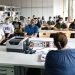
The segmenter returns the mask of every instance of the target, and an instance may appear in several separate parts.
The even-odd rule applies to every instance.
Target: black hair
[[[5,19],[5,20],[9,20],[9,17],[8,17],[6,18]]]

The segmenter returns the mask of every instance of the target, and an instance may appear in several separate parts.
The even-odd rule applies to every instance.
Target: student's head
[[[34,18],[35,22],[36,25],[38,23],[38,19],[36,18]]]
[[[54,36],[54,44],[58,49],[62,49],[66,47],[67,43],[67,41],[68,41],[66,36],[65,33],[59,32],[60,33],[55,33]]]
[[[5,19],[5,23],[8,23],[6,24],[10,23],[10,18],[8,17],[6,18]]]
[[[30,17],[28,17],[28,20],[30,20]]]
[[[52,18],[50,15],[49,20]]]
[[[42,20],[45,20],[44,16],[42,16]]]
[[[31,19],[31,24],[35,24],[35,20],[33,19]]]
[[[54,16],[53,18],[55,19],[57,17]]]
[[[40,20],[40,17],[38,17],[38,20]]]
[[[33,15],[33,20],[35,17],[35,15]]]
[[[59,23],[63,23],[63,18],[61,16],[59,19]]]

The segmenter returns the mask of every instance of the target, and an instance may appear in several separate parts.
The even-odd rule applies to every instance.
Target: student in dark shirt
[[[30,37],[37,37],[38,29],[38,28],[35,24],[35,20],[33,19],[32,18],[31,22],[32,23],[25,27],[25,28],[24,32],[25,36]]]
[[[47,20],[47,24],[49,25],[52,25],[51,17],[52,18],[50,15],[48,22]]]
[[[39,29],[41,27],[41,23],[39,22],[38,18],[34,18],[35,22],[35,24]]]
[[[75,30],[75,18],[74,21],[70,24],[69,29],[70,30]]]
[[[75,18],[74,21],[70,24],[69,29],[69,30],[74,31],[75,31]],[[75,38],[75,33],[71,33],[70,38]]]
[[[67,29],[67,25],[63,22],[63,18],[61,18],[60,17],[59,22],[57,22],[54,28],[56,29],[54,30],[66,30]]]
[[[75,49],[71,49],[66,47],[68,39],[67,41],[67,38],[65,34],[60,32],[61,33],[56,33],[54,37],[54,44],[57,48],[59,50],[53,51],[51,51],[47,54],[45,63],[45,67],[46,75],[75,75]]]

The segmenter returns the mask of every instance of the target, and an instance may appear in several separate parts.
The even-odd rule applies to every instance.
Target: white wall
[[[73,19],[75,19],[75,0],[73,0]]]
[[[68,17],[68,0],[64,0],[64,17]]]
[[[0,0],[0,4],[2,5],[6,5],[13,6],[21,7],[21,15],[25,16],[26,17],[30,16],[31,17],[33,16],[31,15],[36,15],[36,17],[39,16],[45,16],[46,20],[47,20],[49,16],[54,16],[58,15],[65,16],[63,15],[67,16],[66,15],[68,16],[68,12],[67,14],[68,11],[66,3],[66,1],[67,1],[69,0],[64,0],[65,4],[64,2],[65,5],[63,7],[63,0]],[[67,10],[66,11],[66,9],[67,9]],[[64,13],[63,14],[63,12],[64,12]]]
[[[53,16],[53,0],[22,0],[21,14],[22,15],[26,17],[30,16],[31,17],[34,15],[36,15],[36,17],[41,16],[45,16],[46,20],[47,20],[49,16]]]
[[[54,12],[53,10],[54,14],[54,16],[59,15],[60,15],[65,18],[66,17],[68,17],[68,0],[54,0],[54,6],[53,4],[54,8]]]
[[[54,9],[54,16],[59,15],[63,16],[63,0],[54,0],[54,5],[53,3]]]

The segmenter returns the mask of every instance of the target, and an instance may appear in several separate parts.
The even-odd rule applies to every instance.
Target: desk
[[[33,55],[20,53],[6,52],[0,52],[0,65],[7,65],[20,66],[30,67],[37,68],[44,68],[44,62],[39,62],[38,59],[38,55],[36,54],[31,54]]]
[[[0,65],[3,65],[1,64],[5,65],[9,65],[20,66],[31,67],[35,68],[33,67],[38,68],[44,68],[44,62],[42,62],[38,61],[38,55],[40,54],[36,53],[38,54],[26,54],[22,53],[10,52],[6,52],[6,46],[0,46]],[[68,44],[66,44],[70,47],[68,48],[75,48],[75,39],[68,39]],[[47,48],[45,48],[41,50],[42,51],[52,50],[56,50],[56,48],[49,48],[51,49]],[[41,51],[39,50],[36,52],[40,52]]]
[[[75,31],[68,31],[70,30],[63,31],[51,30],[40,30],[39,34],[40,33],[50,33],[50,35],[54,33],[61,32],[65,33],[68,39],[69,38],[70,38],[71,33],[75,33]]]
[[[13,71],[14,68],[15,67],[17,66],[18,69],[20,68],[20,69],[23,69],[24,66],[24,69],[26,68],[27,69],[27,68],[38,68],[41,69],[41,70],[44,69],[44,62],[41,62],[38,60],[39,58],[38,56],[40,55],[37,53],[37,54],[24,54],[24,53],[17,53],[15,52],[15,53],[14,52],[6,52],[6,46],[0,46],[0,69],[1,69],[1,65],[3,67],[4,66],[4,68],[7,66],[7,67],[9,67],[10,70],[10,66],[12,71]],[[71,40],[69,39],[69,43],[68,46],[71,46],[69,48],[73,47],[72,48],[75,48],[75,39],[71,39]],[[43,51],[46,51],[46,50],[55,50],[53,48],[50,48],[50,49],[44,48]],[[33,50],[37,50],[38,49],[38,52],[40,52],[40,50],[37,48]],[[50,31],[44,31],[44,32],[50,32]],[[21,74],[21,75],[25,75],[25,74]],[[22,73],[24,70],[22,70]],[[11,75],[14,75],[14,74],[11,74]],[[16,75],[19,75],[19,74],[16,74]],[[51,31],[52,33],[53,31]],[[65,32],[64,30],[63,32]],[[67,31],[66,31],[67,34]],[[75,32],[73,31],[75,33]],[[20,72],[18,71],[18,72]],[[57,31],[58,32],[58,31]],[[32,39],[33,39],[33,38]],[[50,38],[49,38],[50,39]],[[45,39],[44,39],[45,40]],[[46,39],[47,40],[47,39]],[[20,67],[19,66],[20,66]],[[5,69],[4,69],[5,70]],[[25,71],[26,72],[26,71]],[[6,74],[5,74],[6,75]],[[9,74],[10,75],[10,74]]]
[[[44,68],[44,62],[42,62],[38,61],[38,53],[36,54],[26,54],[22,53],[10,52],[6,52],[6,46],[0,46],[0,64],[1,64],[5,65],[3,64],[8,65],[14,65],[19,66],[17,65],[21,66],[30,67],[40,68]],[[70,47],[68,48],[75,48],[75,39],[68,39],[68,44],[66,44]],[[45,49],[41,49],[41,51],[54,50],[56,50],[56,48],[43,48]],[[39,52],[40,52],[40,50],[36,51]]]
[[[26,75],[26,70],[25,69],[27,69],[27,68],[39,68],[39,69],[44,69],[44,62],[40,62],[40,61],[38,61],[38,54],[24,54],[24,53],[16,53],[16,52],[6,52],[6,47],[5,46],[0,46],[0,74],[5,74],[6,75],[7,74],[7,75],[10,75],[11,74],[11,75]],[[2,68],[3,70],[8,70],[3,72],[3,71],[1,72]],[[14,74],[14,68],[16,71],[15,72],[16,72],[16,74]],[[6,74],[5,72],[7,72]],[[19,66],[20,66],[20,67]],[[22,67],[21,66],[22,66]],[[25,67],[25,68],[24,68]],[[16,68],[16,69],[15,68]],[[9,71],[10,70],[10,71]],[[13,71],[13,72],[12,71]],[[25,73],[24,72],[25,72]],[[23,74],[24,73],[24,74]]]
[[[10,67],[11,67],[11,68],[13,71],[12,67],[13,69],[14,67],[15,66],[23,66],[27,68],[37,68],[44,69],[44,62],[39,61],[39,54],[38,53],[36,54],[26,54],[22,53],[10,52],[6,52],[6,46],[0,46],[0,69],[1,67],[2,66],[7,67],[5,66]],[[69,41],[68,46],[71,46],[68,48],[75,48],[75,39],[69,39],[68,43]],[[46,48],[45,50],[45,48],[41,51],[51,50],[55,50],[52,48],[48,49]],[[21,74],[24,75],[26,74]],[[38,51],[39,53],[39,50]],[[22,68],[23,68],[24,67],[22,67]],[[9,73],[9,75],[10,75],[10,74]],[[13,74],[12,73],[12,75],[13,75]],[[17,75],[18,75],[18,74],[17,73]]]

